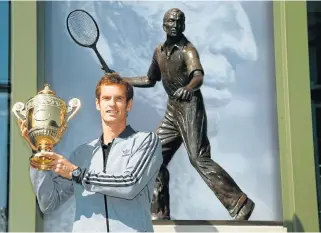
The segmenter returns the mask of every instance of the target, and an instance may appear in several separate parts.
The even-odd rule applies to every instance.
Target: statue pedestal
[[[208,221],[188,220],[168,221],[159,220],[153,221],[154,229],[155,233],[162,232],[287,232],[287,228],[283,227],[282,222],[258,221]]]

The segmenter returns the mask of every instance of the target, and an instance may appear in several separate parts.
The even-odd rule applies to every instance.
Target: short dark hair
[[[98,100],[100,99],[101,91],[101,86],[106,85],[117,85],[124,86],[126,91],[126,98],[127,102],[132,99],[133,99],[134,93],[132,85],[130,83],[123,79],[121,77],[118,73],[107,73],[101,78],[96,87],[95,93]]]

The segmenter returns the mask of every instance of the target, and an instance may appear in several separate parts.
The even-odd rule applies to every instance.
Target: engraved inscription
[[[46,109],[41,109],[37,110],[34,114],[34,119],[37,121],[45,121],[49,119],[51,115],[50,112],[46,111]]]

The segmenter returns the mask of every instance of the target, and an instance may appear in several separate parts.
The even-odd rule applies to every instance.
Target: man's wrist
[[[80,168],[81,167],[76,167],[72,170],[71,175],[72,179],[75,183],[82,184],[82,181],[85,174],[86,169]]]

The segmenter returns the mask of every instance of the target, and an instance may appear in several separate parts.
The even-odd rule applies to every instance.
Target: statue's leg
[[[207,119],[202,97],[199,96],[193,99],[190,103],[182,104],[179,112],[182,112],[178,116],[178,122],[180,131],[191,162],[194,167],[198,172],[206,183],[216,195],[220,201],[234,218],[240,220],[247,220],[250,216],[254,207],[254,203],[243,192],[227,172],[219,165],[211,159],[210,148],[210,144],[207,135]]]
[[[169,183],[169,179],[170,177],[168,169],[166,168],[175,153],[182,143],[182,140],[179,132],[173,120],[173,115],[171,110],[171,106],[169,105],[164,118],[157,130],[157,134],[160,139],[162,144],[163,162],[156,180],[156,184],[154,190],[151,211],[153,220],[165,220],[163,219],[170,220],[170,206]]]

